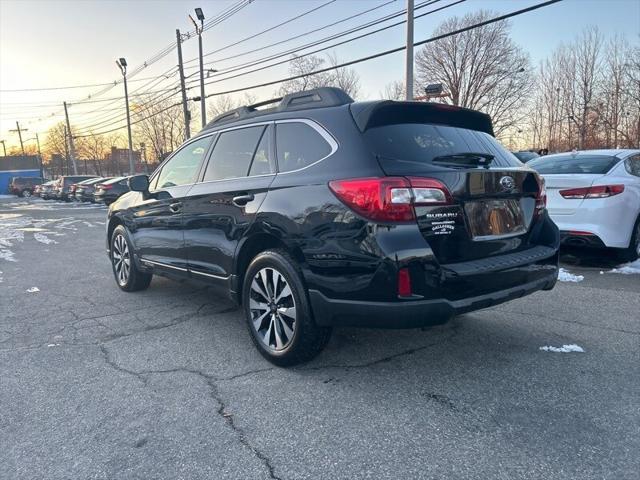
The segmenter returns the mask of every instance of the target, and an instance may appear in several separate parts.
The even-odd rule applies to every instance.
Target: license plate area
[[[517,236],[526,232],[523,212],[519,201],[514,199],[487,199],[467,202],[464,207],[472,238],[479,241],[484,240]]]

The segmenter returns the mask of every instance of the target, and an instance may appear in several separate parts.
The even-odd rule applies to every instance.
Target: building
[[[41,177],[41,172],[39,158],[37,155],[14,155],[12,156],[0,156],[0,194],[4,194],[8,193],[8,186],[12,177]]]
[[[124,148],[111,147],[111,152],[106,156],[107,168],[115,174],[128,174],[129,170],[129,162],[128,149]],[[133,150],[133,158],[136,172],[132,172],[132,174],[144,172],[144,165],[141,161],[141,151]]]

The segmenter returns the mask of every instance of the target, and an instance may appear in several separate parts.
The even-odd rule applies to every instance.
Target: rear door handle
[[[232,199],[233,204],[239,207],[244,206],[249,202],[254,200],[254,198],[255,198],[253,194],[247,194],[243,195],[237,196]]]
[[[169,208],[172,213],[178,213],[180,212],[182,207],[182,203],[179,202],[177,203],[170,204]]]

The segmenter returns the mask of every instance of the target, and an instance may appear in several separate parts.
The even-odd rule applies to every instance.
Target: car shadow
[[[561,263],[578,267],[595,268],[614,268],[624,263],[615,251],[604,249],[589,249],[573,247],[562,247],[560,253],[560,261]]]

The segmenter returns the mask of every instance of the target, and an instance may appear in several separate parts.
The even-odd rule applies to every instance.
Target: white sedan
[[[640,256],[640,150],[610,149],[612,150],[589,150],[549,155],[531,161],[526,164],[538,171],[545,180],[547,192],[547,207],[550,215],[561,231],[562,243],[568,245],[617,248],[625,259],[631,261]]]

